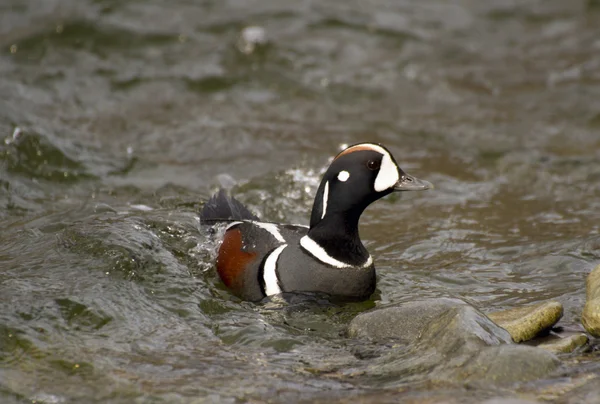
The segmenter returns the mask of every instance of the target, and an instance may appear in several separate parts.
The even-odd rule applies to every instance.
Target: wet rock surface
[[[457,370],[457,379],[473,382],[483,382],[495,384],[509,384],[517,382],[524,382],[538,379],[547,376],[559,366],[560,362],[556,356],[549,352],[535,347],[520,345],[502,345],[485,348],[475,355],[473,360],[462,369]]]
[[[532,339],[548,330],[559,321],[563,314],[563,307],[561,303],[557,302],[546,302],[529,306],[489,313],[486,315],[494,322],[505,329],[509,332],[514,342],[522,342]]]
[[[541,404],[542,402],[531,399],[521,398],[514,393],[514,397],[508,392],[504,392],[502,397],[497,396],[498,393],[489,392],[485,393],[479,393],[473,392],[468,389],[438,389],[440,390],[425,392],[421,391],[413,392],[388,392],[367,394],[338,400],[333,402],[339,404],[394,404],[398,403],[415,404]],[[332,401],[315,401],[319,404],[331,403]]]
[[[539,348],[544,349],[550,352],[557,353],[570,353],[587,345],[589,341],[589,339],[587,335],[583,333],[578,333],[576,334],[556,337],[548,341],[545,341],[535,346]]]
[[[589,374],[582,377],[583,381],[577,386],[569,391],[557,401],[569,404],[592,403],[600,403],[600,374],[596,373],[597,374]]]
[[[406,344],[415,343],[432,324],[432,321],[440,321],[444,315],[451,315],[463,310],[469,310],[469,305],[458,299],[449,299],[442,298],[408,303],[381,308],[363,313],[354,318],[348,328],[348,336],[355,338],[367,338],[374,341],[385,341],[390,339]]]
[[[504,384],[537,379],[546,376],[557,368],[559,361],[552,353],[538,348],[513,344],[510,334],[475,308],[459,299],[441,299],[424,300],[386,307],[358,315],[349,325],[348,335],[380,342],[395,341],[396,345],[372,364],[367,373],[373,376],[399,380],[418,377],[426,372],[430,379],[449,382],[480,382]]]
[[[582,316],[582,322],[587,331],[595,337],[600,337],[600,264],[588,275],[586,282],[586,301]]]

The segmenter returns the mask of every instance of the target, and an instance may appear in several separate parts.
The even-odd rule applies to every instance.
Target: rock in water
[[[380,342],[392,340],[402,343],[409,344],[416,342],[430,325],[432,321],[437,320],[449,313],[461,308],[470,307],[464,302],[457,299],[440,298],[406,303],[380,308],[363,313],[354,318],[348,328],[348,336],[355,338],[362,338]]]
[[[546,375],[558,366],[559,361],[553,354],[538,348],[514,345],[510,334],[472,306],[458,299],[428,299],[380,308],[359,315],[349,324],[348,336],[379,342],[396,342],[392,349],[387,349],[383,355],[372,360],[366,373],[380,380],[400,380],[404,382],[426,376],[428,380],[448,382],[482,381],[502,384],[535,379]]]
[[[563,307],[561,303],[552,301],[530,306],[490,313],[486,315],[497,324],[508,331],[511,335],[513,340],[517,343],[530,340],[542,333],[548,330],[559,321],[563,314]]]
[[[522,345],[511,345],[490,346],[483,350],[470,362],[461,371],[464,380],[471,382],[485,382],[501,384],[508,384],[516,382],[523,382],[538,379],[544,377],[557,368],[559,361],[553,354],[545,350],[534,347]]]
[[[598,265],[588,276],[586,283],[586,303],[582,315],[582,322],[587,331],[595,337],[600,337],[600,265]]]
[[[536,346],[540,348],[555,353],[570,353],[576,350],[585,346],[589,341],[587,335],[583,333],[578,333],[572,335],[556,338],[550,341],[542,343]]]

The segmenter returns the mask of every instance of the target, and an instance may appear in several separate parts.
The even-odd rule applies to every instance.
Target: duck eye
[[[369,160],[367,163],[367,168],[370,170],[376,170],[380,168],[380,162],[376,160]]]

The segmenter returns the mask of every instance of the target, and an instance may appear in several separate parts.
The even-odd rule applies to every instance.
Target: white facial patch
[[[282,293],[276,271],[278,258],[282,252],[287,246],[286,244],[280,246],[276,249],[270,253],[265,262],[263,269],[263,278],[265,287],[265,294],[268,296],[274,295]]]
[[[381,192],[393,187],[397,183],[399,179],[399,175],[398,168],[387,151],[382,148],[379,152],[383,154],[379,171],[375,180],[374,187],[375,191]]]
[[[325,184],[323,193],[322,208],[322,214],[321,219],[323,219],[326,213],[327,206],[328,200],[329,187],[328,180]]]
[[[348,171],[342,170],[344,171],[340,171],[337,177],[339,181],[344,182],[346,182],[350,176],[350,174]]]

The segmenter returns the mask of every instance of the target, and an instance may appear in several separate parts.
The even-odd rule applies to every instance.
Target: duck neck
[[[370,255],[360,240],[358,226],[359,219],[363,209],[355,209],[355,211],[333,212],[329,212],[320,220],[315,223],[311,222],[311,226],[307,235],[331,257],[345,264],[352,266],[362,266],[370,260]]]

